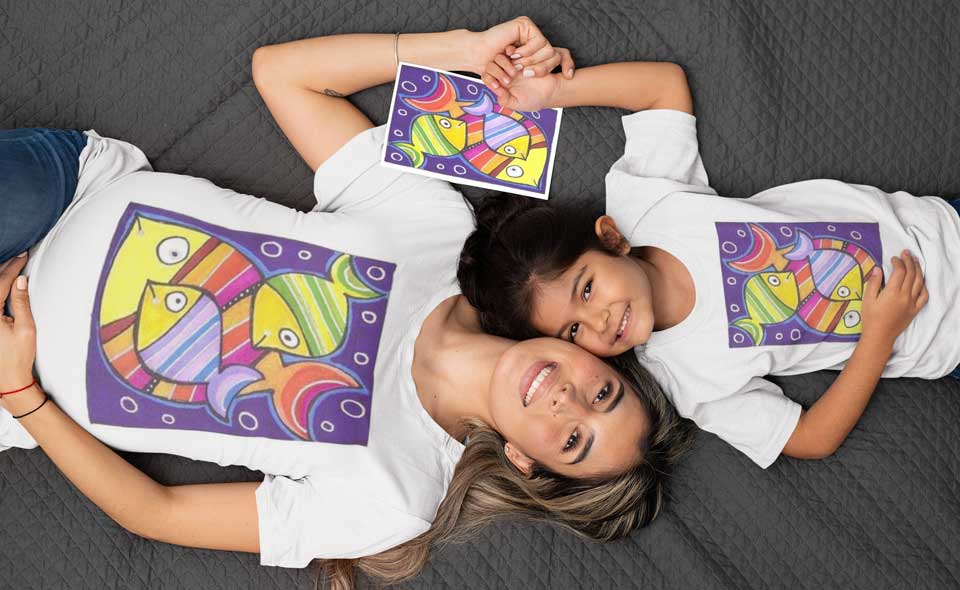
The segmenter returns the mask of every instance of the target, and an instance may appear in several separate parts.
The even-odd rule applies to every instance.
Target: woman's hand
[[[0,319],[0,391],[11,391],[28,385],[33,381],[32,371],[36,350],[35,327],[28,300],[26,277],[19,276],[27,261],[27,256],[7,260],[0,268],[0,311],[9,299],[12,316],[3,315]]]
[[[862,315],[863,326],[861,340],[874,340],[878,339],[891,345],[896,338],[911,322],[927,302],[929,297],[920,265],[908,251],[904,250],[900,256],[892,258],[893,271],[885,287],[880,288],[882,274],[878,266],[872,271],[866,283],[863,296]]]
[[[565,78],[573,78],[574,63],[568,50],[553,47],[533,21],[527,17],[522,16],[493,27],[479,34],[478,50],[474,53],[482,60],[475,67],[474,72],[481,75],[484,83],[495,91],[511,86],[516,79],[546,76],[560,64]]]
[[[490,89],[496,94],[498,101],[501,106],[520,111],[536,111],[552,107],[558,106],[559,96],[562,88],[566,81],[560,74],[551,74],[541,77],[517,78],[509,88],[498,87]]]

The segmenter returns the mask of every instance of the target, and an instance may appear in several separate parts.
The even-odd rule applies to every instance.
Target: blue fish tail
[[[469,114],[477,116],[482,116],[492,112],[494,108],[494,104],[488,93],[483,93],[480,99],[476,102],[468,106],[463,107],[463,111]]]
[[[220,420],[226,421],[229,409],[235,399],[244,387],[263,378],[260,372],[247,366],[239,365],[233,365],[214,375],[208,382],[206,396],[208,406]]]
[[[797,239],[793,248],[789,253],[785,253],[784,257],[789,260],[795,261],[798,260],[803,260],[810,257],[814,250],[812,238],[805,231],[797,229]]]

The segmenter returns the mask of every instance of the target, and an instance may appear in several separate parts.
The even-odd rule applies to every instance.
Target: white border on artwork
[[[470,77],[408,62],[400,62],[395,79],[390,105],[390,111],[386,127],[387,131],[381,151],[380,164],[385,167],[394,168],[409,173],[435,178],[456,184],[460,184],[547,200],[552,180],[553,168],[563,108],[548,109],[557,112],[556,125],[550,147],[549,159],[545,171],[547,177],[543,193],[491,183],[458,177],[450,174],[445,174],[392,163],[388,161],[386,155],[394,113],[397,107],[396,100],[399,77],[404,66],[419,68],[466,80],[482,88],[487,88],[480,79]]]

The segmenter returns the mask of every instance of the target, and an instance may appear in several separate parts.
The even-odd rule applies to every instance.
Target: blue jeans
[[[40,241],[53,226],[73,199],[78,184],[79,155],[86,145],[88,138],[78,131],[36,128],[28,129],[0,130],[0,263],[25,251]]]

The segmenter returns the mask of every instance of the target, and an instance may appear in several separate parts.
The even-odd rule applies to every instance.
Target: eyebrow
[[[584,445],[583,448],[575,460],[568,464],[575,465],[581,462],[585,459],[591,448],[595,440],[595,434],[592,432],[590,437]]]
[[[592,434],[575,460],[570,463],[570,465],[574,465],[583,461],[589,452],[595,440],[595,434],[591,433]],[[625,391],[624,383],[621,380],[619,390],[615,399],[610,404],[604,413],[610,413],[615,409],[623,398]]]
[[[615,398],[604,411],[604,413],[609,413],[613,411],[618,405],[624,396],[625,388],[624,384],[621,380],[619,390]]]
[[[579,283],[583,276],[586,270],[586,265],[582,266],[577,275],[572,286],[571,293],[571,302],[576,298]],[[564,340],[564,332],[567,331],[567,326],[561,326],[557,333],[557,337]]]

